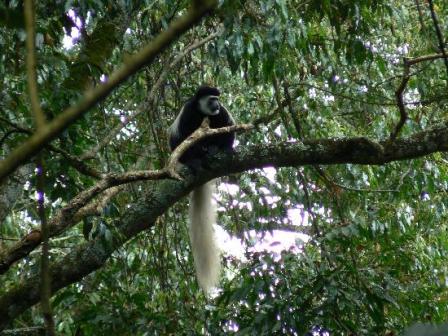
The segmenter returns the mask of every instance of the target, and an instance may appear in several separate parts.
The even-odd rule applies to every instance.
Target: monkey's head
[[[220,92],[217,88],[206,86],[202,86],[196,91],[195,98],[198,103],[199,109],[202,114],[209,116],[214,116],[219,114],[220,110],[220,104],[219,100]]]

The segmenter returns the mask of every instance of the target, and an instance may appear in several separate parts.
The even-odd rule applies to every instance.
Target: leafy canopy
[[[58,291],[51,300],[57,329],[61,334],[194,335],[206,332],[211,335],[302,335],[310,331],[340,335],[396,335],[414,322],[444,322],[448,316],[447,292],[448,266],[447,205],[448,169],[446,152],[382,165],[337,164],[324,166],[314,165],[264,170],[258,169],[222,178],[218,196],[220,239],[226,240],[222,286],[213,298],[205,298],[196,284],[186,225],[187,202],[183,199],[160,216],[152,227],[117,249],[101,269]],[[318,138],[365,137],[375,140],[389,139],[400,119],[399,88],[407,71],[405,60],[441,53],[436,27],[448,36],[448,2],[434,0],[434,14],[424,1],[297,1],[275,0],[224,1],[207,18],[176,40],[173,45],[60,134],[43,152],[45,167],[46,217],[51,218],[80,192],[96,184],[96,178],[77,167],[71,157],[101,172],[126,172],[138,169],[162,169],[168,156],[166,130],[184,102],[202,82],[218,86],[223,93],[222,101],[240,124],[263,120],[256,131],[239,134],[237,150],[252,144],[265,146]],[[86,89],[101,84],[123,62],[167,27],[173,20],[186,12],[187,1],[79,1],[36,2],[36,44],[38,93],[47,120],[51,120],[80,99]],[[34,128],[27,90],[24,44],[26,36],[21,1],[6,1],[0,5],[0,155],[5,158]],[[412,64],[402,96],[407,118],[397,137],[409,136],[446,120],[448,71],[442,58]],[[106,245],[114,240],[117,224],[130,206],[137,203],[151,182],[133,182],[122,189],[97,212],[81,218],[78,224],[51,239],[51,262],[60,260],[85,242],[100,238]],[[22,166],[1,188],[5,196],[0,201],[0,248],[5,252],[16,241],[40,225],[35,205],[36,180],[32,161]],[[38,271],[40,256],[34,251],[3,275],[0,300],[15,284]],[[259,249],[260,242],[274,232],[273,245],[280,232],[307,238],[277,254]],[[8,323],[9,328],[42,324],[38,305]],[[236,256],[229,246],[230,242],[242,244],[243,256]],[[117,134],[112,131],[133,116]],[[431,14],[438,16],[437,27]]]

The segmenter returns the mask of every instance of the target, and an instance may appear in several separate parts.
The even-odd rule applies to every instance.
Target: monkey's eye
[[[219,109],[219,100],[216,98],[211,98],[208,103],[208,105],[212,110],[216,110]]]

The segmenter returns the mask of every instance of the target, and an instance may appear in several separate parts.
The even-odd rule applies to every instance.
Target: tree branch
[[[32,110],[34,116],[37,129],[41,129],[45,124],[45,117],[41,108],[38,93],[36,69],[35,50],[35,19],[34,0],[26,0],[24,4],[24,13],[26,29],[26,60],[27,76],[28,88]]]
[[[249,124],[236,125],[217,129],[210,129],[206,118],[202,125],[180,145],[176,149],[172,154],[166,167],[160,170],[154,170],[132,171],[122,174],[118,174],[112,173],[103,175],[101,179],[93,186],[81,192],[75,197],[54,216],[48,224],[48,236],[53,237],[63,232],[67,229],[74,225],[84,216],[97,211],[98,207],[103,207],[108,200],[122,189],[112,187],[120,186],[127,183],[143,180],[154,180],[166,178],[182,179],[176,171],[178,160],[185,151],[203,138],[219,134],[253,129],[253,126]],[[8,249],[0,253],[0,274],[5,273],[9,269],[12,264],[25,257],[38,246],[42,241],[43,235],[39,230],[34,230]],[[87,204],[94,198],[109,188],[113,188],[104,197],[89,205]]]
[[[4,330],[3,332],[0,332],[0,336],[45,336],[46,334],[46,330],[42,327],[30,327],[26,328],[21,328]]]
[[[275,144],[261,147],[249,146],[250,151],[243,157],[243,161],[233,161],[225,164],[221,176],[257,168],[269,166],[288,166],[351,163],[364,164],[382,164],[392,161],[403,160],[426,155],[439,151],[446,151],[448,147],[448,128],[445,122],[434,128],[414,135],[406,139],[397,140],[391,144],[388,139],[378,142],[365,138],[322,139],[316,140],[305,140],[294,145],[290,143]],[[136,181],[161,179],[170,177],[183,180],[175,171],[175,166],[183,152],[204,137],[235,131],[250,130],[255,126],[248,124],[237,125],[210,130],[205,122],[203,125],[172,152],[168,165],[164,169],[153,171],[133,171],[122,174],[107,174],[95,185],[79,194],[54,216],[49,224],[49,235],[52,237],[61,233],[78,222],[82,213],[95,210],[95,206],[87,206],[88,202],[109,188]],[[13,263],[25,257],[41,243],[41,236],[39,231],[32,231],[9,249],[0,254],[0,274],[5,273]],[[97,205],[106,202],[99,200]],[[218,166],[215,171],[220,171]]]
[[[76,196],[51,219],[48,224],[48,233],[49,237],[53,237],[61,233],[78,222],[81,218],[81,215],[88,213],[104,202],[100,200],[95,206],[86,208],[89,201],[107,189],[116,186],[130,182],[148,179],[157,179],[169,176],[166,170],[158,170],[156,171],[135,171],[123,174],[107,174],[95,185],[83,191]],[[42,236],[41,232],[37,230],[33,230],[24,237],[18,242],[5,251],[0,251],[0,274],[4,273],[9,269],[12,264],[28,255],[32,251],[42,242]]]
[[[363,138],[344,138],[309,140],[295,143],[283,143],[268,145],[246,146],[234,154],[226,153],[220,154],[207,162],[210,169],[201,171],[197,175],[186,174],[187,170],[182,170],[184,179],[180,181],[169,179],[153,181],[138,196],[138,201],[127,208],[116,224],[116,229],[112,233],[112,239],[106,241],[106,237],[98,236],[94,240],[86,242],[62,258],[53,262],[50,272],[53,293],[60,289],[81,279],[102,266],[114,251],[140,232],[153,226],[157,218],[176,202],[196,187],[213,178],[257,168],[271,166],[278,167],[320,164],[345,164],[343,163],[381,165],[389,162],[416,158],[438,152],[448,152],[448,122],[444,122],[432,128],[405,138],[399,138],[392,142],[387,139],[379,142]],[[39,301],[38,280],[39,274],[30,274],[0,297],[0,328]]]
[[[403,94],[406,88],[408,82],[410,78],[410,65],[408,64],[406,59],[404,59],[404,71],[402,77],[401,83],[395,92],[396,101],[400,114],[400,119],[393,132],[391,133],[390,138],[391,141],[394,141],[404,125],[408,117],[406,110],[405,104],[404,103]]]
[[[121,68],[117,70],[109,77],[108,81],[92,89],[85,94],[83,100],[76,105],[68,108],[48,123],[21,145],[14,150],[0,165],[0,182],[24,162],[28,160],[37,153],[50,141],[54,138],[91,108],[104,99],[117,87],[142,68],[148,65],[165,49],[182,34],[199,22],[206,14],[216,6],[217,1],[213,0],[199,1],[185,14],[172,23],[165,31],[161,33],[149,44],[136,54],[132,56],[125,62]]]
[[[45,182],[45,171],[41,152],[38,156],[36,166],[37,192],[38,196],[37,201],[38,214],[41,222],[42,241],[40,291],[41,307],[47,333],[50,336],[55,335],[55,328],[50,301],[51,293],[51,288],[49,272],[49,241],[47,221],[44,202],[45,198],[44,188]],[[26,46],[27,52],[26,57],[27,75],[28,87],[32,110],[35,120],[37,131],[38,133],[45,126],[46,120],[40,105],[37,82],[35,52],[35,17],[34,0],[26,0],[24,5],[26,30],[27,31],[26,40]]]
[[[41,308],[44,319],[46,329],[49,336],[55,335],[55,328],[50,301],[51,295],[51,286],[49,272],[50,263],[49,258],[49,233],[47,219],[45,212],[45,194],[44,190],[45,182],[45,168],[42,157],[42,153],[39,153],[37,158],[36,171],[36,177],[37,183],[36,187],[37,193],[37,210],[39,218],[41,222],[41,237],[42,241],[41,264],[40,290],[41,304]]]
[[[97,170],[95,168],[91,167],[84,162],[82,158],[73,155],[62,149],[55,146],[49,143],[46,147],[51,151],[61,154],[68,162],[72,167],[82,174],[98,179],[101,178],[101,173]],[[6,123],[15,129],[6,133],[0,141],[0,149],[2,144],[5,137],[12,132],[21,133],[32,135],[33,131],[30,129],[12,122],[5,118],[0,117],[0,120]]]
[[[195,131],[177,147],[173,152],[170,157],[166,168],[170,176],[181,181],[182,179],[180,176],[175,170],[178,162],[180,158],[185,151],[203,138],[225,133],[244,131],[250,130],[254,128],[254,126],[250,124],[243,124],[224,127],[218,129],[209,127],[209,119],[205,118],[202,123],[200,127]]]
[[[437,16],[434,9],[433,2],[432,0],[428,0],[429,7],[431,14],[431,15],[439,44],[439,48],[443,57],[447,73],[448,75],[448,60],[447,55],[445,51],[445,44],[443,36],[440,27]]]
[[[410,67],[411,66],[418,63],[428,61],[439,59],[447,58],[448,57],[442,54],[431,54],[429,55],[425,55],[413,58],[409,58],[407,59],[407,63]]]
[[[400,119],[394,130],[390,136],[390,140],[394,141],[398,135],[405,123],[408,117],[403,96],[405,90],[408,82],[411,76],[410,71],[411,66],[423,62],[437,59],[442,58],[447,62],[447,57],[443,52],[442,54],[426,55],[414,58],[404,58],[404,69],[401,82],[399,86],[395,92],[396,101],[400,114]]]

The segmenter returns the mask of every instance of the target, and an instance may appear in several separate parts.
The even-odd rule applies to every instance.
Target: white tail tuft
[[[210,181],[192,191],[190,196],[189,219],[189,230],[192,249],[196,270],[198,281],[203,290],[207,292],[218,283],[220,271],[220,254],[216,244],[213,226],[216,220],[216,212],[215,207],[212,202],[212,196],[214,189],[214,181]]]

